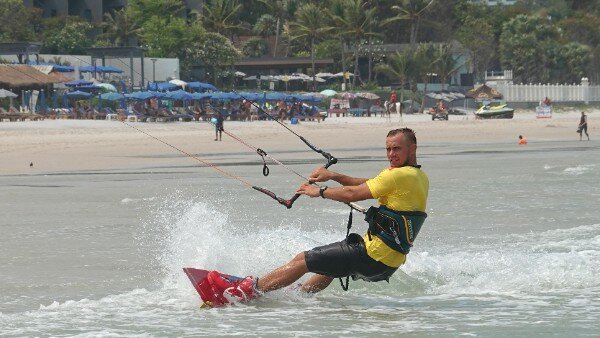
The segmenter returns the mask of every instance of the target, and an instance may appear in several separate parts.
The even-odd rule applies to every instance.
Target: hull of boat
[[[475,114],[478,119],[512,119],[514,115],[514,109],[499,109],[501,110],[484,111],[486,110],[482,111],[475,113]]]

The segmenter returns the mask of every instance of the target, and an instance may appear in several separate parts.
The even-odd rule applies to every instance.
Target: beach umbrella
[[[348,92],[341,92],[343,93],[338,93],[337,96],[342,98],[345,99],[355,99],[357,97],[356,94],[355,94]]]
[[[66,95],[68,98],[73,99],[88,99],[92,97],[92,94],[85,92],[76,90],[76,91],[67,92]]]
[[[359,92],[355,94],[357,95],[355,96],[362,98],[370,100],[374,100],[379,99],[381,98],[377,95],[373,93],[367,92]]]
[[[165,96],[165,98],[175,100],[189,101],[193,99],[192,95],[189,93],[183,90],[176,90],[178,91],[174,91],[168,92]]]
[[[212,90],[214,91],[218,90],[215,86],[209,83],[195,82],[189,82],[187,86],[191,89]]]
[[[75,80],[68,82],[65,83],[65,86],[70,87],[75,87],[88,86],[93,84],[93,82],[81,79],[77,79],[79,80]]]
[[[439,100],[444,98],[444,96],[442,94],[430,92],[431,93],[427,93],[426,96],[431,98],[434,99]]]
[[[333,96],[337,94],[338,93],[334,90],[330,89],[327,89],[320,92],[320,94],[324,95],[330,97],[328,96]]]
[[[129,99],[136,100],[140,100],[142,101],[158,97],[155,93],[147,91],[140,91],[136,92],[133,92],[129,94],[125,94],[125,97]]]
[[[105,90],[112,92],[117,92],[117,90],[115,86],[109,83],[97,83],[96,86]]]
[[[102,66],[102,69],[104,73],[124,73],[122,72],[124,71],[119,68],[112,66]]]
[[[147,90],[154,91],[167,91],[177,89],[178,87],[177,85],[167,82],[151,82],[153,83],[148,83],[147,88]]]
[[[318,73],[314,76],[322,78],[328,78],[336,76],[332,73],[326,72],[320,72],[322,73]]]
[[[0,89],[0,98],[14,98],[18,97],[18,95],[8,90],[2,89]]]
[[[108,93],[104,93],[99,95],[98,97],[103,100],[112,101],[116,101],[124,99],[125,97],[124,95],[119,93],[114,92],[110,92]]]
[[[172,79],[174,80],[170,80],[169,83],[173,84],[179,87],[185,87],[187,86],[187,82],[177,79]]]
[[[240,100],[241,98],[238,94],[234,93],[226,92],[213,92],[215,93],[210,93],[212,94],[211,99],[216,100],[226,101],[229,100]]]
[[[211,98],[212,94],[210,93],[191,93],[192,100],[200,100],[207,99]]]

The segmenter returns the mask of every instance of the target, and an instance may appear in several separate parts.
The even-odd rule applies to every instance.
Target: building
[[[44,17],[67,16],[78,16],[94,24],[102,23],[105,13],[112,13],[126,7],[128,0],[23,0],[25,6],[38,8],[42,10]],[[202,0],[184,0],[188,15],[193,9],[201,10]]]

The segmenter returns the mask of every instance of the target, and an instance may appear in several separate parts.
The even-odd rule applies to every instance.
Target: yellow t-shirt
[[[376,177],[369,179],[366,183],[373,197],[377,199],[380,204],[397,211],[418,211],[425,212],[429,186],[428,176],[418,168],[408,166],[399,168],[390,168],[382,170]],[[373,235],[370,241],[367,233],[363,236],[368,255],[375,260],[383,263],[391,267],[398,267],[404,263],[406,259],[405,255],[392,249],[387,245],[378,237]]]

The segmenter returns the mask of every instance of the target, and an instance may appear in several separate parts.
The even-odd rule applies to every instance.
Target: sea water
[[[525,336],[599,336],[600,327],[600,143],[579,141],[570,143],[533,143],[523,148],[512,144],[436,144],[420,146],[420,162],[430,178],[429,216],[405,264],[387,283],[350,282],[350,291],[342,291],[336,279],[328,289],[316,295],[303,295],[291,288],[273,292],[251,303],[210,310],[200,309],[200,298],[182,271],[183,267],[214,269],[238,275],[261,275],[291,259],[297,252],[344,238],[349,208],[338,202],[302,196],[290,210],[239,182],[207,168],[181,165],[181,158],[171,167],[51,174],[28,174],[0,177],[2,216],[0,220],[0,337],[43,336],[261,336],[481,336],[488,337]],[[223,169],[289,199],[302,180],[274,164],[268,177],[262,177],[262,163],[249,155],[237,154],[213,158]],[[354,176],[369,177],[387,166],[383,150],[356,148],[332,168]],[[292,168],[307,175],[322,159],[308,152]],[[364,233],[365,225],[360,214],[354,213],[353,231]]]

